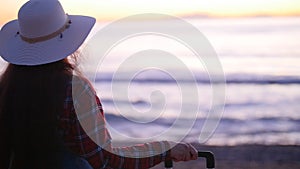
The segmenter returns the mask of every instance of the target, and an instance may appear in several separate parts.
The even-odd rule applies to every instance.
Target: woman
[[[27,169],[90,168],[138,168],[142,169],[151,167],[167,159],[178,161],[186,161],[196,159],[197,153],[194,147],[189,144],[163,141],[147,143],[142,145],[115,148],[111,146],[111,138],[105,124],[101,103],[89,82],[83,77],[74,75],[75,65],[70,63],[76,63],[76,52],[86,38],[95,23],[95,19],[87,16],[67,15],[58,0],[31,0],[22,6],[18,14],[18,19],[5,24],[0,32],[0,56],[9,63],[0,80],[0,133],[2,137],[0,141],[0,152],[1,156],[0,169],[14,168],[19,169]],[[94,124],[84,128],[82,124]]]

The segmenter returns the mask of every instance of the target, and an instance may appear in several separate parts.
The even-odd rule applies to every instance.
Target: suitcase
[[[215,167],[215,161],[214,154],[212,152],[206,151],[199,151],[198,153],[198,157],[199,157],[203,158],[202,157],[206,159],[206,168],[209,169],[214,169]],[[168,169],[172,169],[173,167],[173,161],[169,160],[171,161],[165,161],[165,168]]]

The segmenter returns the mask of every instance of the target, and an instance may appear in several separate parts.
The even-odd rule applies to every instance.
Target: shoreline
[[[207,145],[193,144],[198,150],[203,151],[210,151],[214,153],[215,159],[216,169],[257,169],[255,168],[270,169],[280,168],[287,169],[285,168],[294,169],[300,169],[300,145],[262,145],[256,144],[229,146],[215,146]],[[197,169],[206,167],[205,159],[198,158],[198,160],[187,162],[182,162],[174,163],[174,169]],[[164,164],[159,164],[151,169],[164,169]]]
[[[192,143],[198,151],[209,151],[214,152],[216,169],[256,169],[260,168],[265,169],[288,169],[300,169],[300,145],[278,145],[252,144],[230,145],[208,145],[196,143]],[[173,169],[193,169],[206,168],[205,158],[198,158],[198,160],[186,162],[181,162],[173,163],[174,165]],[[134,145],[134,143],[126,141],[121,143],[119,142],[114,144],[114,146],[127,146]],[[152,169],[165,169],[163,163],[151,168]]]

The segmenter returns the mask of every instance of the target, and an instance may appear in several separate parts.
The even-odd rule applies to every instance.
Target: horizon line
[[[173,16],[185,19],[202,19],[206,18],[207,19],[230,19],[241,18],[239,19],[248,18],[283,18],[296,17],[300,17],[300,13],[298,14],[286,14],[284,15],[280,14],[276,15],[272,14],[266,14],[242,15],[218,15],[206,14],[202,13],[204,14],[191,14],[175,15]],[[95,17],[98,23],[99,22],[110,22],[118,20],[122,18],[122,17],[110,19],[107,18]],[[5,24],[11,21],[11,20],[9,21],[1,21],[0,23],[0,27],[1,27]],[[159,20],[163,19],[165,18],[156,18]],[[126,17],[128,17],[127,16],[123,16]],[[131,15],[127,15],[129,16]]]

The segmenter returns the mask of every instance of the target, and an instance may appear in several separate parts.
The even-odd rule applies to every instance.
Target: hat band
[[[68,27],[69,29],[70,23],[71,25],[71,20],[67,19],[66,23],[58,30],[53,33],[52,33],[48,35],[34,38],[29,38],[24,36],[20,34],[21,39],[24,41],[32,44],[33,43],[41,42],[49,40],[59,35],[61,35],[61,39],[62,37],[62,32],[66,30]]]

